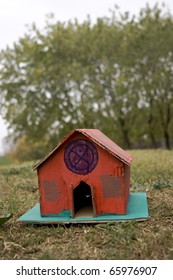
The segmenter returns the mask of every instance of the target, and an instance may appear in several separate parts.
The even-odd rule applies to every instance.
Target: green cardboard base
[[[127,208],[127,213],[124,215],[109,215],[107,214],[94,217],[86,217],[72,218],[65,213],[63,217],[63,212],[62,211],[59,215],[59,216],[42,217],[40,213],[40,205],[39,203],[35,205],[35,206],[20,217],[18,221],[27,223],[38,224],[46,224],[67,223],[91,223],[112,222],[116,221],[137,220],[145,220],[149,218],[148,210],[148,206],[147,202],[146,193],[140,192],[138,193],[132,193],[130,194]]]

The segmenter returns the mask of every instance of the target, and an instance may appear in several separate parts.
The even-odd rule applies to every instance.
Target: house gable
[[[34,170],[36,169],[46,161],[59,149],[73,136],[77,133],[79,133],[82,135],[83,135],[89,140],[94,143],[95,143],[110,154],[114,156],[114,157],[118,159],[122,162],[128,165],[130,165],[132,161],[132,156],[128,153],[122,149],[105,135],[100,131],[96,129],[76,129],[72,131],[61,141],[59,143],[47,156],[37,163],[35,165],[33,168]]]

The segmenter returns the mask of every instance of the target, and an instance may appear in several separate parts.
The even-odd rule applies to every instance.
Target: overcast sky
[[[26,25],[31,25],[34,21],[40,29],[41,28],[44,27],[46,17],[45,16],[51,13],[55,14],[55,19],[61,21],[67,21],[71,19],[77,18],[81,22],[85,20],[88,14],[91,18],[94,22],[98,17],[109,16],[110,13],[109,10],[114,8],[115,4],[119,6],[121,12],[128,11],[132,14],[137,14],[141,8],[145,8],[147,1],[152,8],[156,2],[160,4],[165,3],[167,8],[169,8],[173,13],[173,0],[167,0],[163,1],[151,0],[145,1],[147,0],[0,0],[0,49],[4,48],[8,45],[12,46],[13,42],[15,42],[27,32],[27,28]],[[7,133],[6,125],[0,116],[0,153],[4,152],[3,151],[2,140]]]

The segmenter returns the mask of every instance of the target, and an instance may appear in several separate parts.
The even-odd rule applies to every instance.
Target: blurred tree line
[[[148,6],[141,10],[138,16],[131,17],[128,13],[118,14],[116,9],[112,11],[110,17],[100,18],[93,24],[89,16],[82,24],[76,21],[65,23],[47,21],[44,29],[40,30],[33,24],[26,34],[12,48],[8,47],[0,53],[0,113],[8,123],[11,132],[10,136],[16,144],[14,153],[20,160],[39,158],[52,148],[58,141],[74,128],[98,128],[114,141],[124,148],[152,148],[165,147],[169,150],[173,144],[173,19],[171,14],[162,10],[156,5],[153,9]]]

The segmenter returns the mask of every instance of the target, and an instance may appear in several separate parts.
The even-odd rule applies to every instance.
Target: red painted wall
[[[75,174],[67,168],[64,159],[64,148],[72,141],[79,139],[88,139],[79,133],[76,133],[52,155],[41,165],[37,168],[40,194],[41,215],[57,214],[64,210],[69,210],[73,211],[73,196],[72,198],[73,189],[79,185],[81,181],[83,181],[91,186],[93,199],[94,203],[95,215],[105,214],[109,213],[116,214],[126,214],[126,206],[128,199],[130,182],[129,178],[130,174],[128,167],[96,144],[93,143],[98,152],[98,163],[91,173],[84,175]],[[125,171],[128,174],[125,176]]]

